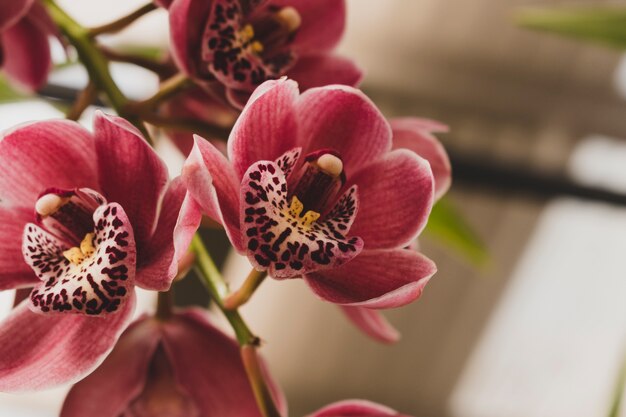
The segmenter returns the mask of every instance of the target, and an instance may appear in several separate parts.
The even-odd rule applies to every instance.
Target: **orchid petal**
[[[265,82],[254,92],[232,130],[228,142],[228,154],[240,179],[251,164],[260,160],[274,160],[287,151],[298,146],[297,140],[298,130],[294,108],[298,95],[297,85],[293,80],[282,79]]]
[[[334,48],[341,38],[344,32],[346,17],[346,6],[344,0],[318,0],[314,1],[306,0],[272,0],[271,5],[277,7],[293,7],[299,12],[302,22],[291,45],[299,53],[315,52],[326,51]]]
[[[13,25],[20,19],[25,16],[33,4],[35,0],[4,0],[0,2],[0,32]]]
[[[30,90],[35,90],[45,83],[52,65],[48,38],[48,34],[39,28],[38,24],[25,17],[2,33],[3,63],[2,68],[10,78]]]
[[[20,208],[5,208],[0,202],[0,291],[5,290],[32,286],[40,281],[32,270],[24,260],[22,255],[21,244],[24,227],[28,222],[33,220],[33,216],[32,209]]]
[[[127,330],[122,334],[114,349],[102,364],[91,374],[72,388],[65,399],[61,413],[61,417],[82,417],[89,416],[110,417],[118,417],[122,415],[129,403],[141,393],[148,377],[148,369],[161,337],[157,321],[148,319],[142,319],[129,326]]]
[[[164,291],[170,288],[171,283],[177,274],[178,264],[175,254],[175,246],[174,231],[186,193],[186,189],[180,177],[170,183],[161,206],[156,230],[146,246],[141,248],[138,259],[136,282],[142,288],[159,291]]]
[[[416,238],[425,226],[433,204],[433,178],[428,162],[415,154],[407,150],[395,150],[349,177],[350,182],[358,185],[360,198],[359,213],[352,227],[352,233],[362,237],[366,244],[367,249],[404,247]]]
[[[143,247],[150,239],[156,224],[158,206],[167,187],[168,175],[166,166],[135,128],[123,119],[97,112],[94,121],[94,127],[101,189],[108,200],[119,203],[124,209],[132,224],[136,241],[139,248]]]
[[[397,118],[390,121],[393,133],[393,148],[398,149],[403,148],[408,149],[416,153],[429,162],[432,170],[435,182],[435,199],[437,200],[445,194],[451,185],[451,165],[446,151],[443,146],[431,132],[443,132],[447,131],[447,127],[437,122],[413,118]]]
[[[391,129],[385,118],[371,101],[360,91],[351,87],[335,85],[310,89],[301,95],[297,104],[296,111],[299,118],[299,134],[304,150],[304,154],[324,148],[330,148],[338,151],[341,156],[348,178],[361,167],[377,158],[391,149]]]
[[[340,306],[340,307],[347,317],[361,330],[373,339],[383,343],[396,343],[400,338],[400,334],[385,318],[380,312],[373,310],[361,307]]]
[[[239,181],[231,164],[227,161],[226,157],[211,144],[200,137],[196,137],[194,147],[185,164],[182,175],[189,192],[202,209],[203,213],[222,224],[225,228],[231,241],[237,250],[242,251],[243,247],[239,235]]]
[[[173,0],[169,7],[170,38],[172,55],[176,63],[182,71],[188,75],[193,76],[197,75],[201,46],[202,37],[204,32],[204,26],[208,17],[213,2],[200,0]]]
[[[409,417],[401,415],[393,409],[367,400],[345,400],[331,404],[309,415],[308,417]]]
[[[3,204],[27,207],[34,207],[40,193],[50,186],[71,189],[77,187],[97,188],[97,173],[94,168],[96,157],[92,138],[89,132],[76,123],[67,121],[43,121],[22,126],[6,133],[0,141],[0,176],[0,194]]]
[[[28,303],[24,302],[14,309],[9,317],[0,324],[0,392],[16,392],[50,388],[62,384],[76,382],[97,367],[112,349],[131,317],[135,306],[135,298],[133,294],[118,313],[100,317],[90,317],[82,315],[44,315],[31,312],[28,307]]]
[[[116,203],[100,206],[93,214],[95,229],[90,244],[92,253],[84,255],[81,261],[70,261],[64,255],[64,251],[69,249],[68,245],[34,224],[26,224],[22,249],[25,260],[35,272],[42,282],[33,289],[30,297],[33,311],[47,313],[65,313],[95,315],[109,314],[119,310],[128,299],[134,284],[136,253],[132,227],[121,206]]]
[[[351,260],[361,251],[364,242],[358,237],[347,238],[337,225],[349,222],[356,213],[356,194],[354,189],[341,200],[336,211],[332,211],[327,222],[307,221],[310,212],[301,217],[302,207],[296,210],[293,199],[290,205],[287,199],[287,183],[283,173],[276,163],[269,161],[261,161],[252,165],[245,174],[241,184],[241,239],[247,250],[248,258],[257,270],[268,270],[270,275],[275,278],[293,278],[304,273],[335,268]]]
[[[172,365],[175,377],[180,386],[194,399],[203,416],[238,417],[244,416],[249,417],[261,416],[242,364],[237,343],[212,326],[205,317],[205,313],[199,310],[188,310],[163,324],[163,345]],[[281,399],[283,394],[273,391],[280,409],[284,409]],[[276,386],[270,381],[269,386]]]
[[[299,86],[302,91],[331,84],[339,84],[351,86],[358,86],[363,77],[363,72],[352,60],[338,56],[327,54],[321,54],[317,55],[308,55],[299,57],[297,62],[287,73],[288,77],[297,81]]]
[[[420,253],[402,249],[393,250],[363,250],[361,254],[348,263],[336,269],[312,273],[305,276],[305,280],[318,297],[326,301],[356,307],[376,308],[376,309],[397,307],[410,303],[420,296],[426,284],[436,271],[436,266],[432,261]]]

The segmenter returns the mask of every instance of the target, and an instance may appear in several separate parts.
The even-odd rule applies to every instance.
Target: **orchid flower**
[[[11,79],[29,90],[33,90],[43,85],[46,81],[51,65],[51,57],[48,37],[57,33],[56,27],[48,15],[44,7],[35,0],[1,0],[0,5],[0,66]]]
[[[418,252],[404,248],[420,234],[426,223],[434,198],[434,182],[429,162],[407,149],[392,150],[392,132],[389,124],[370,100],[358,90],[344,86],[329,86],[311,89],[300,95],[293,80],[280,79],[266,82],[255,91],[232,130],[228,143],[228,159],[209,143],[198,137],[182,172],[192,202],[185,209],[188,216],[199,216],[200,211],[223,224],[233,246],[247,257],[256,270],[265,271],[275,279],[303,278],[315,294],[322,299],[339,305],[377,309],[397,307],[417,299],[436,268],[433,262]]]
[[[261,417],[244,369],[236,341],[223,333],[210,323],[205,312],[199,309],[188,309],[174,314],[171,318],[164,321],[145,317],[132,324],[121,337],[112,353],[97,370],[72,388],[66,399],[60,417],[82,417],[86,416],[113,417],[151,417],[156,416],[179,417],[200,417],[209,416],[232,417]],[[267,374],[267,379],[282,413],[286,414],[284,396]]]
[[[433,134],[448,132],[448,127],[436,121],[410,117],[390,119],[393,136],[393,149],[407,149],[412,151],[429,161],[433,173],[435,185],[435,200],[440,199],[449,189],[451,182],[451,167],[449,159],[444,147]],[[362,307],[341,306],[342,310],[350,320],[370,337],[384,343],[396,343],[400,337],[400,333],[383,317],[379,311]]]
[[[306,417],[409,417],[385,406],[364,400],[345,400],[328,405]]]
[[[181,70],[197,80],[205,81],[209,89],[220,92],[224,90],[230,102],[241,109],[254,89],[267,80],[286,75],[298,80],[302,89],[334,83],[356,85],[362,77],[362,73],[350,60],[333,55],[331,51],[341,38],[345,23],[345,0],[174,0],[169,7],[172,51]]]
[[[185,193],[181,179],[169,182],[165,165],[143,139],[138,131],[125,120],[98,112],[95,117],[93,134],[72,121],[43,121],[19,127],[5,134],[0,143],[0,290],[32,288],[30,296],[16,307],[0,326],[0,392],[39,389],[76,380],[94,369],[110,351],[132,315],[135,302],[134,286],[160,291],[167,290],[177,271],[177,261],[181,254],[174,246],[174,230]],[[181,225],[176,233],[178,244],[187,244],[193,231]]]

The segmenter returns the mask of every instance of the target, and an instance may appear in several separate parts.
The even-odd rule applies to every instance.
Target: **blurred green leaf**
[[[614,395],[611,407],[608,417],[619,417],[623,398],[626,387],[626,357],[625,357],[621,367],[620,372],[617,379]]]
[[[3,103],[22,100],[25,96],[12,87],[7,79],[4,75],[0,74],[0,103]]]
[[[626,7],[608,6],[590,6],[586,7],[528,9],[523,10],[517,14],[516,19],[521,26],[532,29],[552,32],[581,39],[601,42],[622,49],[626,49]]]
[[[483,266],[487,262],[489,258],[487,250],[483,242],[466,222],[461,215],[452,204],[447,199],[442,199],[433,207],[426,230],[431,235],[446,245],[455,249],[465,256],[473,263],[479,266]]]

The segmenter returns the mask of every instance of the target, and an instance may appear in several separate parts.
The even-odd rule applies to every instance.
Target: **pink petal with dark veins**
[[[131,221],[139,250],[148,243],[156,227],[157,211],[166,190],[168,182],[168,174],[166,166],[137,130],[127,121],[119,117],[107,115],[98,111],[94,119],[94,127],[100,185],[103,195],[110,201],[116,202],[121,205]]]
[[[400,334],[385,318],[380,312],[373,310],[361,307],[339,306],[345,314],[359,329],[372,338],[383,343],[396,343],[400,338]]]
[[[42,315],[31,312],[26,301],[14,309],[9,317],[0,324],[0,392],[14,392],[46,389],[62,384],[76,382],[95,369],[112,349],[131,317],[135,307],[135,298],[134,293],[121,311],[102,317],[90,317],[83,315]]]
[[[87,416],[110,417],[120,417],[133,399],[140,395],[145,385],[149,367],[161,337],[158,321],[143,318],[130,325],[120,338],[114,349],[102,364],[90,375],[72,387],[65,400],[61,413],[61,417],[83,417]]]
[[[403,249],[394,250],[363,250],[358,256],[348,263],[335,269],[307,274],[305,280],[314,293],[323,300],[338,304],[378,309],[398,307],[409,303],[419,298],[426,284],[436,271],[436,266],[431,260],[416,252]]]

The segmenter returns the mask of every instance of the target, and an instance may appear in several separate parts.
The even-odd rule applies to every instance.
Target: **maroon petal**
[[[398,118],[390,120],[393,132],[393,148],[398,149],[403,148],[408,149],[416,153],[429,162],[432,170],[435,182],[435,198],[439,199],[446,193],[451,184],[451,165],[446,151],[443,146],[431,132],[447,132],[447,127],[435,121],[413,118]]]
[[[44,31],[34,22],[29,19],[22,19],[2,33],[3,61],[2,68],[10,78],[30,90],[34,90],[40,87],[46,82],[48,74],[51,68],[51,63],[50,48],[48,38],[48,34]]]
[[[240,238],[239,225],[239,181],[231,163],[211,144],[200,137],[196,137],[194,147],[186,160],[182,175],[189,192],[193,198],[202,208],[202,212],[222,224],[225,228],[231,241],[237,250],[243,250]]]
[[[228,144],[228,154],[240,179],[251,164],[260,160],[275,160],[285,152],[298,146],[298,131],[296,117],[294,109],[298,94],[298,88],[295,81],[284,79],[267,81],[255,90],[231,132]]]
[[[44,315],[31,312],[26,301],[16,307],[8,318],[0,324],[0,391],[5,392],[25,391],[50,388],[62,384],[76,382],[97,367],[112,349],[131,317],[135,306],[134,294],[121,311],[104,317],[90,317],[82,315]]]
[[[108,201],[119,203],[124,209],[132,224],[139,251],[147,244],[154,230],[157,217],[157,210],[167,187],[168,179],[168,174],[166,166],[135,128],[123,119],[97,112],[94,121],[94,127],[98,157],[98,163],[100,187]]]
[[[301,91],[304,91],[314,87],[319,87],[332,84],[341,84],[351,86],[357,86],[361,81],[363,77],[363,72],[352,60],[338,56],[327,54],[301,56],[295,65],[289,70],[287,75],[291,78],[297,81]]]
[[[71,261],[66,258],[64,251],[70,249],[68,245],[34,224],[27,224],[25,228],[22,249],[24,258],[42,281],[33,290],[30,296],[33,311],[47,313],[62,313],[96,315],[106,315],[120,310],[131,295],[133,289],[135,273],[136,251],[132,228],[121,206],[115,202],[98,207],[93,216],[95,228],[89,244],[91,253],[81,255],[81,260]]]
[[[0,291],[3,290],[26,287],[31,287],[35,284],[39,283],[39,280],[32,270],[24,260],[21,249],[24,226],[34,218],[32,209],[20,208],[7,208],[0,204]]]
[[[385,406],[365,400],[343,400],[329,405],[309,415],[308,417],[409,417],[400,414],[394,410]]]
[[[0,2],[0,32],[13,25],[26,14],[34,2],[34,0],[4,0]]]
[[[429,164],[426,160],[407,150],[395,150],[349,177],[349,181],[359,186],[359,211],[350,232],[363,238],[367,249],[404,247],[416,238],[425,226],[433,204],[433,179]]]
[[[309,274],[305,276],[306,281],[312,290],[323,300],[338,304],[371,308],[387,308],[398,307],[409,303],[419,297],[428,281],[436,271],[436,266],[432,261],[420,253],[403,249],[394,250],[363,250],[361,254],[348,263],[336,269]]]
[[[378,341],[384,343],[396,343],[400,338],[400,334],[385,318],[380,312],[373,310],[361,307],[340,306],[342,310],[351,321],[360,329],[369,336]]]
[[[235,341],[214,327],[207,321],[205,313],[200,310],[188,310],[163,324],[163,345],[172,365],[175,377],[180,386],[194,399],[203,416],[238,417],[261,417],[259,412],[240,357],[239,347]],[[281,392],[273,391],[281,410],[284,409]],[[276,386],[269,381],[271,388]]]
[[[44,121],[26,125],[6,133],[0,142],[0,194],[3,204],[33,208],[41,192],[50,187],[69,189],[84,187],[98,189],[96,158],[93,138],[90,133],[75,122],[63,121]]]
[[[142,247],[138,259],[136,282],[142,288],[159,291],[168,290],[178,270],[178,263],[175,254],[176,250],[175,246],[174,231],[186,193],[186,189],[180,176],[170,183],[162,204],[156,229],[146,246]],[[181,248],[184,252],[187,248]]]
[[[172,54],[176,63],[182,71],[189,75],[193,76],[197,75],[197,71],[201,54],[201,43],[204,29],[213,1],[201,0],[173,0],[169,7],[170,38]]]
[[[61,417],[83,417],[87,416],[110,417],[117,417],[121,416],[131,401],[141,394],[148,375],[148,368],[156,350],[161,337],[158,323],[150,319],[141,319],[130,326],[122,335],[112,352],[96,370],[86,378],[73,386],[66,398],[61,413]]]
[[[344,0],[272,0],[270,5],[283,7],[288,6],[295,7],[298,11],[301,17],[302,23],[292,43],[294,49],[299,53],[326,51],[331,49],[336,46],[343,34],[346,18],[346,6]]]
[[[360,91],[350,87],[337,85],[310,89],[301,95],[296,108],[299,121],[299,134],[305,155],[310,152],[325,148],[334,149],[340,153],[348,179],[362,166],[379,158],[391,149],[391,129],[385,118],[371,101]]]
[[[335,268],[349,261],[359,254],[363,246],[362,240],[357,237],[347,238],[337,226],[345,223],[348,228],[356,212],[357,200],[355,188],[351,189],[340,200],[336,208],[332,210],[327,221],[316,221],[321,213],[304,212],[302,203],[294,197],[290,203],[287,198],[287,184],[285,176],[276,163],[269,161],[261,161],[252,165],[244,176],[241,185],[241,240],[246,248],[249,260],[257,270],[267,270],[272,277],[281,279],[298,277],[305,273]]]

